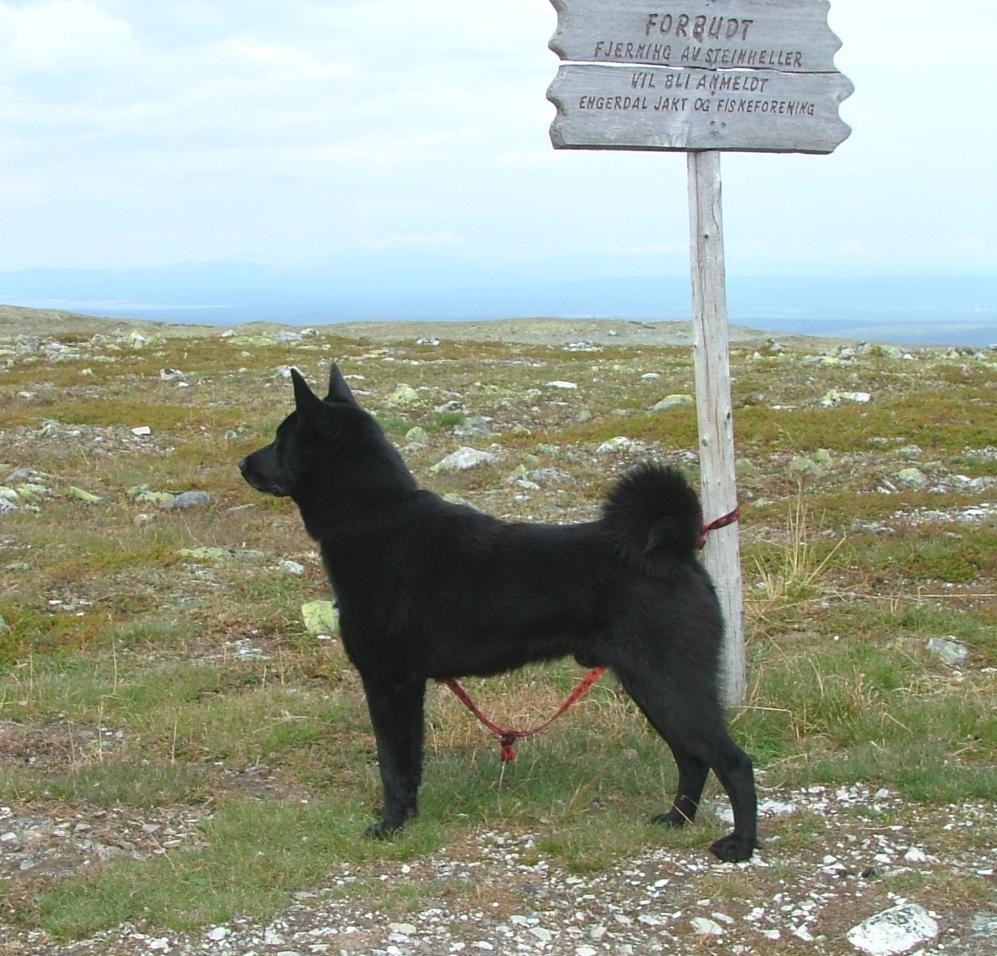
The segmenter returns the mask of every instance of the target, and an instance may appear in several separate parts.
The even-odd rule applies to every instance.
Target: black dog
[[[359,405],[334,364],[326,399],[318,399],[297,371],[292,371],[296,409],[279,425],[274,442],[239,462],[245,481],[262,492],[294,498],[309,534],[319,542],[329,580],[338,600],[343,645],[362,679],[376,739],[384,802],[381,820],[368,832],[386,836],[415,815],[423,760],[423,702],[427,679],[500,673],[529,662],[572,655],[584,666],[608,665],[672,751],[680,772],[672,809],[653,820],[678,827],[694,818],[708,771],[713,769],[731,800],[735,830],[710,847],[724,861],[748,860],[756,845],[756,797],[751,759],[730,740],[716,692],[722,620],[712,583],[694,555],[702,526],[698,497],[677,471],[651,464],[638,467],[614,487],[598,521],[561,526],[505,522],[445,500],[420,487],[373,417]]]

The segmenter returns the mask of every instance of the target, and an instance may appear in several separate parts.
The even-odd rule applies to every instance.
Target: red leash
[[[591,669],[568,695],[554,714],[545,722],[529,730],[519,730],[501,727],[489,718],[476,706],[460,683],[455,678],[440,678],[438,682],[447,685],[465,706],[486,728],[499,737],[501,746],[501,761],[504,765],[515,759],[516,755],[514,747],[516,741],[537,734],[545,729],[581,699],[606,671],[602,665]],[[702,526],[699,547],[704,547],[708,532],[730,525],[738,520],[740,509],[739,504],[730,512]]]
[[[448,686],[457,697],[482,724],[492,732],[499,736],[501,745],[501,760],[503,764],[511,762],[516,756],[514,745],[516,741],[536,734],[545,729],[572,706],[577,703],[602,675],[607,668],[599,666],[591,669],[578,685],[573,689],[553,715],[546,721],[538,726],[528,730],[518,730],[501,727],[482,713],[456,679],[452,678],[440,679],[439,682]]]

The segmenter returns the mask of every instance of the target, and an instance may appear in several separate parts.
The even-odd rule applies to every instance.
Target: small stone
[[[600,444],[596,449],[596,453],[602,455],[631,450],[635,446],[635,442],[631,439],[625,436],[617,436]]]
[[[938,932],[938,924],[922,906],[910,903],[902,903],[871,917],[849,930],[846,936],[852,945],[871,956],[898,956],[934,938]]]
[[[490,419],[480,416],[471,416],[453,428],[453,433],[457,436],[463,438],[487,438],[491,433]]]
[[[927,639],[925,643],[925,648],[945,664],[951,667],[956,667],[965,661],[969,654],[967,647],[951,638],[940,638],[936,637]]]
[[[173,496],[172,508],[182,509],[209,504],[213,501],[213,497],[207,492],[194,490],[180,493]]]
[[[478,450],[468,447],[462,447],[444,458],[429,470],[435,472],[446,471],[451,472],[467,470],[481,465],[494,463],[499,460],[495,454]]]
[[[675,408],[694,406],[695,402],[694,397],[688,394],[671,394],[666,396],[650,407],[649,411],[656,412],[669,410]]]
[[[569,381],[555,380],[547,383],[547,387],[564,390],[575,390],[578,388],[577,384]]]
[[[693,917],[690,922],[694,930],[698,935],[711,936],[719,936],[723,935],[723,928],[714,920],[704,917]]]
[[[226,926],[218,926],[208,931],[206,935],[208,939],[214,942],[219,942],[225,939],[229,936],[231,931]]]
[[[142,437],[151,435],[152,431],[151,427],[147,426],[140,426],[131,428],[132,434],[138,437]]]
[[[790,462],[790,469],[793,473],[806,475],[817,476],[821,475],[823,471],[819,464],[815,461],[805,456],[794,456]]]
[[[826,393],[820,400],[820,404],[827,407],[841,404],[843,402],[849,402],[861,404],[865,404],[871,402],[871,393],[859,391],[849,392],[844,392],[833,389]]]
[[[420,394],[412,387],[403,383],[399,383],[395,388],[385,399],[385,404],[391,407],[405,407],[414,404],[420,400]]]
[[[288,559],[283,559],[278,562],[278,568],[286,573],[298,576],[304,575],[305,567],[301,563]]]
[[[908,488],[915,489],[924,488],[928,483],[928,478],[921,470],[915,467],[907,467],[896,473],[895,478],[902,485]]]
[[[152,491],[146,484],[129,488],[126,493],[129,498],[137,503],[144,504],[153,504],[162,508],[172,508],[174,501],[174,495],[168,492],[162,492]]]
[[[50,490],[47,486],[34,482],[27,482],[16,486],[15,490],[19,500],[27,502],[35,502],[42,498],[46,497],[50,494]]]
[[[425,445],[428,441],[428,435],[424,428],[420,426],[415,426],[406,433],[405,438],[410,444],[421,445]]]
[[[95,505],[104,503],[106,499],[98,495],[94,494],[76,486],[69,486],[68,493],[69,496],[86,504]]]
[[[265,552],[248,549],[239,549],[216,547],[199,547],[190,549],[181,549],[176,552],[179,557],[194,561],[213,562],[217,561],[234,560],[254,561],[266,558]]]

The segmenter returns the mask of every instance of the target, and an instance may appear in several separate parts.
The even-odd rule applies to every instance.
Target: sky
[[[138,269],[182,263],[252,263],[283,268],[311,268],[365,254],[400,263],[436,262],[526,275],[681,274],[688,269],[688,223],[685,157],[681,153],[553,150],[547,133],[555,111],[544,95],[559,63],[547,46],[557,18],[548,0],[470,3],[465,0],[280,0],[0,0],[0,272],[34,268]],[[997,6],[990,0],[965,0],[951,7],[921,0],[833,0],[829,22],[844,43],[834,62],[856,86],[840,113],[854,132],[831,156],[726,153],[722,162],[727,270],[734,275],[996,274],[997,270]]]

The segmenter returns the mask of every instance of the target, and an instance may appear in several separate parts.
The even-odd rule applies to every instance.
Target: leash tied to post
[[[733,510],[724,515],[719,517],[708,523],[703,524],[698,544],[699,548],[705,547],[707,536],[709,532],[728,526],[738,521],[740,514],[740,505],[738,502]]]
[[[520,730],[502,727],[484,714],[473,701],[460,683],[454,678],[440,678],[437,682],[447,686],[480,723],[499,737],[501,749],[500,759],[503,764],[509,763],[515,759],[516,753],[514,748],[517,741],[540,733],[579,701],[601,677],[606,672],[606,667],[598,666],[591,669],[567,696],[553,715],[540,725],[527,730]],[[728,526],[739,520],[741,506],[737,505],[732,511],[702,526],[698,547],[704,547],[709,532]]]

